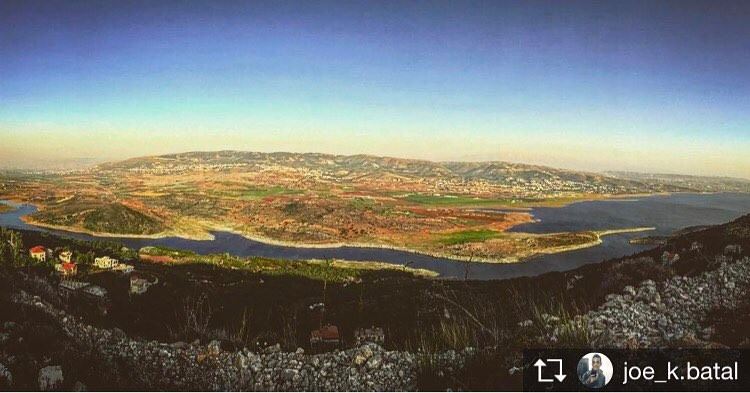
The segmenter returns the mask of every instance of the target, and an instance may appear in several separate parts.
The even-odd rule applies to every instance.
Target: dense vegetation
[[[105,203],[77,198],[73,198],[66,201],[49,205],[45,209],[34,214],[32,218],[40,223],[61,226],[80,227],[93,232],[137,234],[155,234],[165,230],[164,225],[156,219],[120,203]]]
[[[83,221],[83,227],[95,232],[116,233],[149,234],[159,233],[165,229],[158,221],[148,216],[121,204],[109,204],[93,210],[84,216]]]

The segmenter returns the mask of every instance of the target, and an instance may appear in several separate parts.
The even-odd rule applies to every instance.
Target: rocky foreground
[[[249,350],[224,351],[218,341],[212,341],[207,345],[180,343],[169,344],[128,338],[121,331],[96,328],[81,322],[77,318],[57,309],[40,298],[22,291],[13,298],[15,302],[33,307],[56,319],[67,337],[73,340],[81,351],[95,351],[104,364],[118,370],[118,378],[127,379],[132,387],[149,390],[264,391],[392,391],[415,390],[417,374],[421,355],[398,351],[387,351],[375,344],[366,344],[361,347],[307,356],[301,347],[294,352],[282,352],[277,344],[258,354]],[[85,384],[65,380],[65,370],[57,365],[49,365],[39,370],[39,390],[52,390],[67,386],[85,389]],[[447,351],[433,357],[432,363],[446,372],[460,368],[472,349],[461,351]],[[0,363],[0,373],[7,373],[6,386],[12,386],[12,377],[5,366]],[[3,327],[6,340],[13,334],[14,323]]]
[[[83,353],[95,353],[104,374],[111,373],[114,382],[126,380],[129,389],[162,390],[344,391],[392,391],[413,390],[417,388],[420,369],[424,364],[426,355],[399,351],[388,351],[375,344],[321,354],[306,354],[301,347],[294,352],[284,352],[276,345],[259,352],[247,350],[225,351],[217,340],[207,344],[178,342],[170,344],[131,338],[118,329],[104,329],[91,326],[37,296],[22,290],[12,296],[12,302],[45,315],[56,323],[66,338],[74,343],[74,350]],[[670,346],[687,343],[698,346],[710,345],[713,330],[704,323],[709,313],[717,309],[737,309],[750,290],[750,256],[737,260],[716,262],[716,268],[691,277],[675,276],[659,283],[647,279],[637,286],[626,286],[622,293],[609,295],[606,302],[599,308],[566,321],[548,315],[549,329],[541,341],[555,347],[565,329],[585,331],[602,347],[641,348]],[[44,361],[39,364],[36,376],[39,390],[70,389],[87,389],[85,384],[69,377],[70,367]],[[429,364],[447,375],[460,370],[475,351],[467,348],[463,351],[448,351],[431,356]],[[0,387],[13,388],[13,376],[9,367],[14,358],[0,358]],[[7,321],[0,331],[0,346],[17,338],[20,327]]]
[[[277,345],[260,352],[223,350],[217,340],[204,345],[179,342],[170,344],[129,338],[118,329],[110,330],[90,326],[34,295],[21,291],[13,297],[13,301],[40,311],[56,320],[68,338],[72,339],[81,351],[95,351],[104,364],[117,366],[118,378],[128,380],[133,388],[156,390],[249,390],[388,391],[415,390],[420,366],[424,355],[400,351],[388,351],[374,344],[322,354],[308,355],[300,348],[294,352],[282,352]],[[716,269],[691,277],[676,276],[658,284],[648,279],[636,287],[627,286],[621,294],[610,294],[602,307],[564,322],[551,317],[551,328],[544,340],[554,345],[563,328],[585,329],[604,347],[641,348],[667,346],[680,342],[699,345],[709,343],[713,332],[703,324],[708,313],[718,308],[733,309],[738,307],[750,288],[750,257],[731,262],[722,262]],[[86,388],[78,381],[66,381],[66,371],[58,365],[48,364],[38,371],[39,390],[50,390],[61,387]],[[474,351],[468,349],[463,351],[446,351],[435,356],[430,363],[447,374],[459,370]],[[0,379],[5,379],[6,386],[12,386],[12,376],[5,365],[0,364]],[[11,339],[15,324],[6,323],[3,327],[3,340]]]
[[[697,345],[709,345],[714,329],[705,326],[705,320],[710,311],[721,309],[735,310],[747,295],[750,285],[750,256],[733,262],[724,261],[714,270],[707,271],[693,277],[675,276],[663,282],[657,283],[651,280],[644,281],[638,287],[626,286],[622,294],[612,294],[607,296],[607,302],[598,308],[552,329],[547,339],[554,342],[557,335],[565,328],[586,329],[601,347],[642,348],[669,346],[675,342],[690,343]]]
[[[301,347],[294,352],[284,352],[276,345],[259,352],[223,350],[218,340],[205,345],[180,342],[169,344],[130,338],[118,329],[104,329],[91,326],[35,295],[21,290],[11,298],[13,302],[41,313],[53,319],[66,337],[74,343],[76,351],[95,353],[105,373],[109,372],[132,389],[163,390],[344,391],[390,391],[413,390],[417,388],[420,367],[424,364],[426,355],[399,351],[388,351],[375,344],[321,354],[306,354]],[[577,329],[588,332],[600,347],[642,348],[668,346],[683,343],[710,345],[713,330],[704,323],[707,315],[715,309],[736,309],[746,297],[750,288],[750,256],[734,261],[717,262],[716,268],[691,277],[677,276],[658,283],[648,279],[637,286],[626,286],[621,294],[611,294],[600,308],[566,321],[550,316],[547,334],[540,341],[556,345],[564,330]],[[39,390],[70,389],[85,389],[86,385],[78,381],[66,379],[69,371],[57,364],[43,362],[39,364],[37,379]],[[447,375],[460,369],[475,351],[467,348],[463,351],[448,351],[432,356],[429,364]],[[7,388],[14,385],[7,358],[0,360],[0,383]],[[0,341],[11,341],[19,328],[15,323],[5,322],[0,333]]]

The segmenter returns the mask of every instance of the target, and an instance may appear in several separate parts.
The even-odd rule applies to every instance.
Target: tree
[[[11,267],[13,263],[12,255],[10,247],[6,239],[2,236],[0,236],[0,266],[5,267]]]
[[[78,263],[84,265],[92,265],[94,261],[95,257],[95,255],[93,251],[88,251],[90,252],[84,253],[79,255],[77,259]]]
[[[13,263],[13,266],[22,266],[25,261],[23,257],[24,255],[24,247],[22,238],[20,233],[15,231],[10,230],[8,238],[9,237],[8,241],[11,249],[11,259]]]
[[[324,272],[323,277],[324,278],[323,283],[322,294],[323,312],[321,320],[321,325],[325,317],[325,311],[327,307],[327,300],[326,296],[327,292],[327,285],[328,277],[330,273],[330,269],[332,265],[332,259],[324,259],[324,265],[326,268],[326,272]]]

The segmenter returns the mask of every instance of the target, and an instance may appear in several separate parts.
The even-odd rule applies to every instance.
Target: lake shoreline
[[[648,249],[647,245],[632,244],[629,240],[640,235],[623,233],[611,236],[601,232],[613,228],[644,228],[653,226],[658,229],[650,234],[655,236],[669,234],[684,228],[726,222],[750,211],[750,193],[682,193],[681,195],[644,197],[629,203],[595,201],[569,205],[565,208],[537,209],[534,213],[539,222],[516,230],[536,235],[565,232],[590,232],[586,235],[571,238],[576,244],[572,246],[563,242],[537,244],[555,252],[522,256],[522,263],[485,263],[474,259],[470,262],[449,256],[435,256],[416,250],[401,251],[396,248],[370,244],[375,247],[327,248],[318,244],[306,249],[297,243],[278,246],[254,241],[245,236],[227,232],[213,232],[213,241],[198,241],[177,237],[147,239],[138,236],[127,238],[120,236],[96,237],[71,231],[57,231],[27,224],[20,217],[34,214],[35,208],[32,204],[22,204],[12,211],[0,214],[0,226],[44,232],[90,241],[111,239],[137,250],[147,246],[153,246],[192,251],[200,255],[226,253],[242,257],[261,257],[290,260],[339,259],[353,262],[374,261],[401,266],[406,265],[438,272],[441,278],[465,278],[468,270],[471,278],[483,280],[503,279],[525,276],[529,277],[553,271],[564,271],[584,265],[633,254]],[[222,223],[207,223],[221,227],[230,226]],[[517,248],[529,250],[521,244]],[[564,246],[560,248],[551,248],[556,245]]]
[[[196,236],[165,232],[148,235],[120,234],[91,231],[38,222],[25,215],[20,218],[26,224],[42,228],[87,235],[95,237],[118,239],[161,239],[173,237],[199,241],[211,241],[216,239],[212,232],[225,232],[240,236],[248,240],[268,245],[304,249],[335,249],[346,248],[381,249],[398,251],[443,259],[459,263],[466,262],[490,264],[512,264],[521,263],[540,255],[549,255],[584,249],[597,246],[603,243],[601,237],[615,234],[648,231],[656,229],[652,227],[641,227],[595,231],[585,231],[596,235],[596,240],[587,242],[550,248],[530,253],[523,253],[519,255],[496,258],[463,256],[437,252],[433,252],[406,247],[375,243],[346,243],[342,242],[332,243],[307,243],[284,241],[249,234],[227,227],[215,227],[205,236]],[[547,235],[563,234],[567,232],[548,233]],[[28,204],[38,208],[35,204]]]

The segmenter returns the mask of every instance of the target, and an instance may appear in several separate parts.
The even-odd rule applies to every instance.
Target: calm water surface
[[[518,264],[492,264],[474,263],[470,265],[470,277],[477,279],[498,279],[536,275],[548,272],[569,270],[580,266],[634,253],[650,247],[645,245],[630,245],[629,239],[647,234],[667,235],[678,229],[690,226],[716,224],[726,222],[750,212],[750,194],[682,194],[644,197],[636,199],[579,202],[560,208],[536,208],[531,212],[538,221],[517,226],[511,230],[517,232],[546,233],[565,231],[596,230],[638,227],[655,227],[656,231],[605,236],[600,246],[558,254],[539,256]],[[356,261],[377,261],[402,265],[409,262],[411,267],[425,268],[436,271],[444,277],[464,277],[466,263],[389,249],[345,247],[337,248],[300,248],[271,245],[247,239],[241,236],[225,232],[214,232],[215,240],[192,240],[175,237],[156,239],[106,238],[64,231],[46,229],[26,224],[19,218],[37,211],[33,205],[19,205],[16,210],[0,214],[0,226],[14,228],[49,232],[57,235],[84,240],[114,240],[133,248],[148,246],[162,246],[193,251],[200,254],[227,253],[239,256],[258,256],[289,259],[333,258]]]

